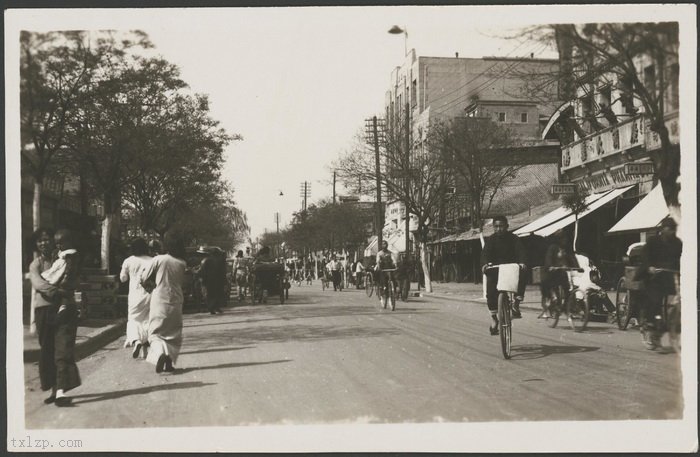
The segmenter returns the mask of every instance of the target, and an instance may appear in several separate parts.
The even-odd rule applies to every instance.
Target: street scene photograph
[[[168,452],[697,452],[696,5],[347,6],[215,8],[9,9],[5,11],[7,450],[17,452],[153,451]]]

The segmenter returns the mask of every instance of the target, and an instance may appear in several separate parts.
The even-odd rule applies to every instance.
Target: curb
[[[76,344],[74,350],[76,362],[92,354],[102,347],[116,339],[124,333],[126,328],[126,318],[121,318],[114,323],[96,330],[86,336],[86,339]],[[38,361],[40,357],[40,349],[29,349],[24,351],[23,358],[25,363]]]

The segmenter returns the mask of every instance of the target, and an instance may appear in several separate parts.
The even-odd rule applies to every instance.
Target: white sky
[[[210,95],[212,117],[218,120],[228,132],[241,134],[245,139],[228,146],[225,175],[234,185],[238,204],[247,213],[253,238],[266,230],[275,230],[274,213],[281,212],[281,228],[291,220],[292,212],[301,209],[300,185],[305,180],[311,183],[311,202],[332,195],[330,163],[353,144],[355,135],[364,128],[364,119],[382,113],[385,91],[389,88],[391,70],[404,62],[404,36],[386,33],[395,23],[408,29],[408,49],[415,48],[417,55],[475,57],[490,56],[523,56],[535,51],[539,57],[555,57],[551,49],[542,54],[540,44],[497,39],[526,24],[550,21],[553,7],[351,7],[89,10],[47,10],[24,11],[25,27],[31,30],[66,29],[141,29],[148,33],[158,52],[181,68],[183,78],[194,91]],[[571,21],[582,20],[592,9],[569,7],[558,11]],[[599,20],[601,6],[595,6]]]

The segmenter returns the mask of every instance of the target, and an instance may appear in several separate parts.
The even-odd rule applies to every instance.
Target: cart
[[[273,262],[268,263],[262,263],[254,264],[251,269],[250,278],[251,300],[252,304],[259,303],[266,303],[268,297],[278,295],[280,300],[280,304],[283,304],[288,296],[288,290],[286,276],[283,264]]]

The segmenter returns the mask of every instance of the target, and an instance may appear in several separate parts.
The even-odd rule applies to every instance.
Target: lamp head
[[[406,33],[406,31],[400,27],[396,25],[393,25],[388,31],[388,33],[393,34],[401,34]]]

